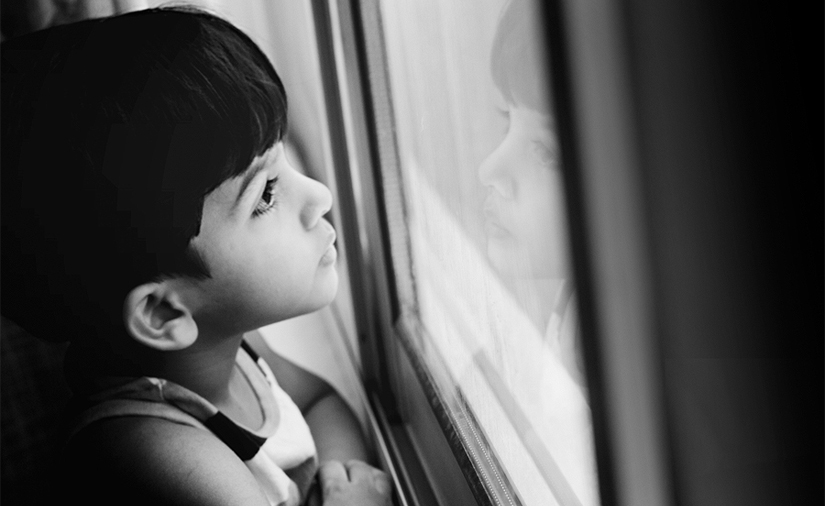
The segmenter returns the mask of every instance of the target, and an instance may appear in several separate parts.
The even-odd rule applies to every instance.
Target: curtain
[[[147,0],[7,0],[0,4],[1,13],[0,30],[4,39],[56,25],[68,23],[85,19],[107,16],[140,9],[148,7]]]

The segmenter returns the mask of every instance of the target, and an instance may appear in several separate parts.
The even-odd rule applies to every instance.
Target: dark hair
[[[189,7],[148,10],[51,28],[2,43],[2,193],[0,279],[2,283],[2,313],[39,337],[50,340],[74,340],[87,334],[125,333],[122,316],[124,297],[137,285],[167,276],[208,277],[208,267],[194,254],[189,241],[199,233],[204,197],[226,180],[243,174],[253,160],[282,138],[286,128],[287,103],[284,87],[268,59],[247,35],[223,19]]]
[[[550,102],[549,56],[545,48],[544,34],[541,29],[542,12],[539,0],[510,0],[503,9],[497,28],[491,52],[491,70],[493,81],[508,103],[522,105],[538,111],[551,113]]]

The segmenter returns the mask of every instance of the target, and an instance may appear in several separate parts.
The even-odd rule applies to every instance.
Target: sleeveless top
[[[309,429],[299,409],[288,395],[281,389],[267,364],[244,342],[237,355],[236,365],[252,387],[263,414],[263,426],[254,430],[236,423],[223,414],[211,403],[194,392],[167,380],[150,377],[141,377],[98,392],[85,400],[83,409],[70,423],[69,438],[90,424],[106,418],[124,416],[146,416],[159,418],[209,431],[224,442],[247,466],[265,493],[271,505],[292,506],[300,504],[305,497],[318,468],[316,448]]]

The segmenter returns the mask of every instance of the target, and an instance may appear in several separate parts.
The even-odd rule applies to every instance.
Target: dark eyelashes
[[[276,191],[276,187],[279,178],[276,175],[276,177],[267,181],[261,196],[253,212],[253,216],[259,216],[271,210],[276,205],[277,201],[275,197]]]

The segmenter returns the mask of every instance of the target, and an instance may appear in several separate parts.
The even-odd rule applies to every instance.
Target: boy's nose
[[[307,200],[301,215],[301,221],[303,226],[307,229],[311,229],[315,227],[321,218],[331,210],[333,198],[330,190],[324,184],[308,178],[308,182],[309,186]]]
[[[514,182],[507,169],[507,157],[503,144],[489,155],[479,166],[478,175],[480,182],[485,186],[494,190],[503,197],[508,198],[513,198],[515,191]]]

